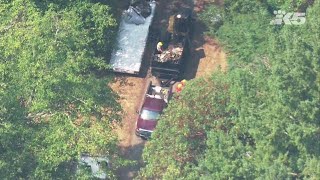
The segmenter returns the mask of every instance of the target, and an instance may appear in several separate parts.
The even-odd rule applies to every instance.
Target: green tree
[[[307,8],[307,20],[305,24],[300,26],[275,26],[268,23],[273,19],[271,1],[264,1],[260,3],[255,3],[247,1],[226,1],[223,11],[223,24],[220,28],[211,27],[208,13],[216,13],[209,8],[203,17],[205,22],[209,26],[210,34],[216,36],[229,52],[229,62],[232,66],[226,74],[214,73],[211,78],[191,80],[181,94],[177,100],[172,101],[162,117],[143,154],[146,164],[140,173],[140,178],[179,179],[302,179],[317,179],[319,175],[320,161],[319,162],[320,144],[318,140],[320,136],[320,80],[319,19],[320,1],[314,2],[313,6]],[[199,132],[203,138],[187,138],[190,132]],[[275,9],[284,7],[275,6]],[[285,5],[291,3],[287,0]]]
[[[0,175],[1,179],[29,178],[34,179],[68,178],[68,176],[74,176],[74,165],[82,152],[87,152],[93,154],[102,154],[112,157],[116,152],[117,136],[112,130],[111,122],[119,120],[120,107],[116,101],[117,96],[107,85],[112,77],[97,77],[94,72],[108,69],[107,61],[105,53],[110,51],[116,23],[108,6],[88,1],[78,2],[64,1],[52,3],[47,1],[41,5],[32,2],[21,0],[13,1],[0,1],[0,13],[1,17],[0,24],[0,75],[1,110],[0,118],[1,148]]]

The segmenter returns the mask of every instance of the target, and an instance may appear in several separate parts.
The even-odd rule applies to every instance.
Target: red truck
[[[150,82],[146,92],[144,100],[140,110],[138,112],[139,116],[137,120],[136,127],[136,135],[144,139],[149,139],[151,136],[151,134],[155,128],[157,124],[160,115],[163,111],[163,110],[166,106],[172,95],[172,86],[166,87],[164,87],[152,85],[152,82]]]

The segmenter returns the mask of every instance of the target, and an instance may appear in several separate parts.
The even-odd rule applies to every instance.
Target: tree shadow
[[[200,61],[200,59],[205,58],[206,56],[204,49],[201,47],[206,43],[206,39],[204,37],[204,32],[207,31],[206,27],[203,22],[202,23],[196,15],[195,19],[197,19],[194,21],[192,35],[190,51],[190,55],[186,62],[185,73],[184,75],[185,79],[192,79],[196,77],[196,75]]]
[[[151,65],[151,61],[157,41],[158,31],[157,33],[155,26],[154,28],[153,24],[152,24],[149,29],[149,33],[143,56],[142,59],[140,70],[138,75],[137,76],[141,78],[144,78],[149,75],[151,76],[149,70]]]
[[[138,144],[132,146],[126,147],[122,147],[121,150],[122,157],[128,160],[134,161],[135,162],[129,165],[119,167],[116,171],[117,179],[122,180],[130,180],[137,176],[140,169],[143,165],[144,164],[142,160],[142,155],[145,144],[145,141],[141,140]],[[138,138],[140,137],[136,137],[134,138]]]
[[[115,79],[114,77],[113,82],[118,82],[120,83],[120,87],[127,86],[132,86],[136,85],[132,82],[129,82],[128,79],[128,77],[132,77],[131,76],[123,74],[115,76]]]

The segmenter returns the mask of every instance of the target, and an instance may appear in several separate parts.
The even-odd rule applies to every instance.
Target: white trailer
[[[121,20],[117,37],[117,44],[115,48],[112,53],[111,57],[110,64],[114,72],[118,72],[132,74],[139,74],[147,42],[149,32],[149,28],[152,22],[156,5],[155,1],[150,2],[151,9],[151,13],[148,17],[144,18],[135,8],[130,6],[129,9],[125,11],[123,15]]]

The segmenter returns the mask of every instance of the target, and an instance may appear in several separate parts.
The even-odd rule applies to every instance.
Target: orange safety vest
[[[176,92],[181,92],[183,88],[183,85],[180,83],[179,83],[176,88]]]

